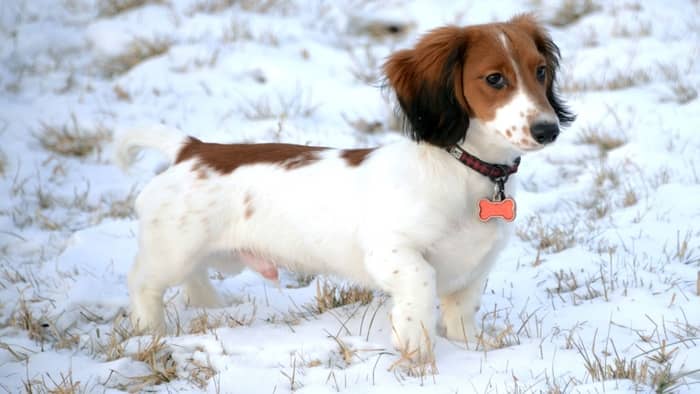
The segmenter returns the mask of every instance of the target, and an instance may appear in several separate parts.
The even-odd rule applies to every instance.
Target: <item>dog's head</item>
[[[479,122],[480,128],[520,152],[538,149],[555,140],[561,127],[569,124],[576,118],[556,94],[555,82],[560,55],[559,50],[545,30],[529,15],[520,15],[507,22],[463,27],[447,26],[431,31],[421,38],[414,48],[397,52],[390,57],[384,67],[388,83],[394,89],[406,121],[406,129],[414,140],[427,142],[443,148],[462,141],[471,122]]]

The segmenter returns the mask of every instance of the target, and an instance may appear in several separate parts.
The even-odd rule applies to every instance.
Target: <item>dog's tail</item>
[[[126,171],[139,151],[145,148],[155,149],[166,155],[171,165],[175,160],[181,148],[187,141],[189,137],[179,130],[162,125],[156,125],[154,126],[128,129],[116,134],[114,145],[113,160],[122,170]]]

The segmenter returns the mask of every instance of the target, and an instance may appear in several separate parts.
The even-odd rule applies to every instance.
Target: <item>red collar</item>
[[[450,154],[466,166],[489,178],[494,182],[498,183],[506,181],[510,175],[517,172],[520,162],[520,157],[515,159],[512,165],[493,164],[484,161],[470,154],[456,144],[446,149]]]

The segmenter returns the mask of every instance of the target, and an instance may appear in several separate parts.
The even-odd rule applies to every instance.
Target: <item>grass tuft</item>
[[[530,216],[526,224],[518,227],[516,234],[524,241],[531,242],[538,250],[556,253],[574,246],[576,242],[575,232],[576,226],[576,221],[568,221],[567,224],[552,224],[544,223],[538,216]]]
[[[168,52],[173,43],[171,39],[166,37],[156,37],[151,39],[139,38],[135,38],[128,46],[125,51],[116,56],[112,57],[103,63],[103,70],[110,76],[121,74],[126,72],[137,65],[151,58],[162,55]]]
[[[166,2],[163,0],[99,0],[97,4],[99,15],[103,17],[115,16],[115,15],[149,4],[162,4]]]
[[[0,177],[4,177],[6,171],[7,163],[7,157],[5,153],[1,150],[0,151]]]
[[[684,70],[680,70],[679,66],[674,64],[675,65],[659,65],[660,70],[665,77],[668,83],[667,84],[670,88],[672,96],[664,98],[663,100],[669,101],[674,101],[679,104],[685,104],[695,100],[698,96],[698,90],[686,76],[691,72],[692,64],[687,66]]]
[[[584,81],[582,82],[576,81],[571,78],[563,80],[561,87],[562,91],[569,92],[591,91],[620,90],[626,89],[645,84],[651,82],[651,76],[646,70],[618,70],[604,76],[602,79]]]
[[[314,104],[309,94],[306,94],[298,88],[293,94],[287,96],[279,94],[276,98],[276,102],[271,101],[268,96],[262,96],[255,100],[248,101],[246,105],[241,108],[241,111],[246,118],[250,120],[281,119],[300,117],[307,118],[313,115],[319,105]]]
[[[315,308],[316,312],[323,313],[331,309],[359,302],[363,305],[369,304],[373,299],[374,295],[373,291],[353,285],[340,286],[324,279],[323,283],[317,281],[316,285]]]
[[[38,393],[57,394],[76,394],[89,392],[88,388],[82,386],[80,381],[74,381],[71,369],[66,373],[61,372],[59,377],[55,378],[47,373],[45,377],[23,380],[23,389],[28,394]]]
[[[209,313],[205,310],[201,310],[194,318],[190,320],[189,327],[186,333],[193,334],[203,334],[213,332],[216,328],[225,327],[232,328],[251,325],[255,320],[256,312],[255,308],[250,315],[244,316],[234,316],[228,313],[212,314]]]
[[[132,355],[132,359],[143,362],[148,366],[151,372],[150,374],[133,378],[138,384],[140,390],[146,387],[170,382],[178,377],[176,364],[172,355],[173,353],[167,344],[165,340],[157,336],[153,336],[144,348],[140,346],[137,352]]]
[[[624,130],[620,130],[619,132],[613,132],[604,130],[592,126],[588,126],[583,128],[576,139],[576,143],[596,146],[602,154],[606,154],[606,153],[622,146],[628,142],[629,138]]]
[[[111,132],[102,126],[99,126],[92,130],[86,130],[79,124],[75,115],[71,115],[72,121],[70,125],[65,125],[59,126],[42,123],[41,131],[35,136],[43,148],[58,155],[65,156],[83,158],[101,150],[101,145],[105,142],[111,140]]]
[[[590,14],[599,10],[600,6],[596,4],[593,0],[565,0],[561,2],[554,15],[549,21],[550,24],[558,27],[562,27],[570,25],[578,21],[582,18]]]

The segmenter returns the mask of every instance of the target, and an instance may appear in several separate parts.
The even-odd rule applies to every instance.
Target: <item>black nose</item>
[[[545,144],[553,142],[557,137],[559,133],[559,128],[556,123],[544,122],[539,122],[531,125],[531,133],[533,137],[537,142],[541,144]]]

